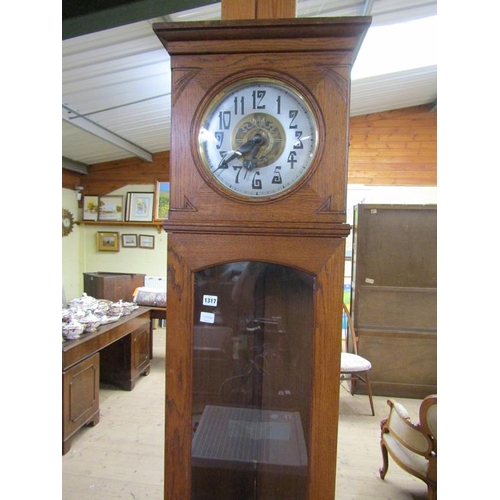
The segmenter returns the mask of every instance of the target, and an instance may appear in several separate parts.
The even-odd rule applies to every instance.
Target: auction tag
[[[218,297],[214,295],[203,295],[203,300],[202,304],[205,306],[207,306],[216,307],[218,302]]]
[[[200,322],[205,323],[209,323],[213,324],[215,321],[215,314],[213,313],[206,312],[202,311],[200,315]]]

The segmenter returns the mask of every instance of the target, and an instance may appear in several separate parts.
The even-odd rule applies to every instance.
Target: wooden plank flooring
[[[141,378],[132,392],[102,386],[100,393],[101,420],[97,426],[83,428],[74,438],[70,451],[62,457],[62,500],[110,500],[121,499],[144,500],[163,500],[164,376],[165,329],[154,329],[154,355],[149,376]],[[352,396],[345,390],[341,390],[336,500],[426,500],[426,485],[403,471],[391,461],[385,481],[380,479],[378,470],[381,465],[381,456],[379,444],[380,420],[386,416],[388,409],[385,397],[374,397],[376,416],[371,416],[367,396],[359,395]],[[418,414],[419,400],[398,398],[415,419]]]

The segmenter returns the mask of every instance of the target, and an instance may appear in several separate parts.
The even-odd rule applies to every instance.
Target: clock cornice
[[[363,16],[347,17],[240,20],[216,21],[205,21],[185,23],[154,23],[152,27],[170,55],[233,53],[255,53],[297,51],[303,52],[323,50],[343,53],[343,64],[353,64],[367,29],[371,22],[371,17]],[[271,40],[280,44],[268,43]]]

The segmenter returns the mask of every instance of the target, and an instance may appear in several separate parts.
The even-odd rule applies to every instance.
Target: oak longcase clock
[[[165,458],[165,499],[225,499],[298,500],[335,498],[335,483],[345,238],[351,229],[345,222],[350,76],[351,67],[370,22],[370,17],[330,18],[154,24],[153,29],[171,56],[172,80],[171,192],[169,216],[164,225],[168,238]]]

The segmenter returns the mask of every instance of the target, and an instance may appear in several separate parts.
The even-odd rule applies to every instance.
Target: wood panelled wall
[[[136,157],[120,160],[95,164],[88,167],[88,175],[77,174],[73,172],[63,170],[63,187],[73,189],[77,186],[83,186],[82,195],[105,195],[122,187],[128,185],[155,184],[156,180],[164,182],[169,181],[170,159],[170,152],[167,151],[155,154],[154,153],[152,162],[147,162]]]
[[[350,138],[348,184],[353,184],[405,186],[437,186],[437,112],[433,111],[430,105],[402,109],[367,115],[353,117],[350,121]],[[103,195],[129,184],[154,184],[155,180],[168,181],[170,153],[166,152],[154,154],[152,163],[135,158],[96,164],[88,167],[89,175],[82,175],[63,170],[62,187],[73,189],[77,186],[83,186],[83,194]]]
[[[350,121],[350,142],[348,170],[348,184],[356,184],[392,186],[437,186],[437,112],[433,110],[432,106],[428,105],[354,117]]]

